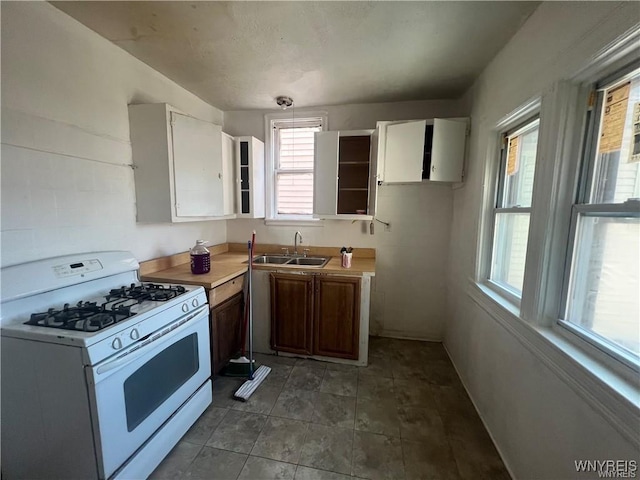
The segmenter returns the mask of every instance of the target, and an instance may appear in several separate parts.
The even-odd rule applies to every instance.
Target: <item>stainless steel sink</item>
[[[290,260],[286,265],[299,266],[315,267],[319,268],[324,266],[331,259],[327,257],[297,257]]]
[[[290,266],[302,266],[316,268],[321,268],[329,262],[330,257],[295,257],[280,255],[258,255],[253,258],[254,264],[270,264]]]
[[[261,255],[253,257],[253,262],[256,264],[284,264],[291,260],[291,257],[286,256],[272,255]]]

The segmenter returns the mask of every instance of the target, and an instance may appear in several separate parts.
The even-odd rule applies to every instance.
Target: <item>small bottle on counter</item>
[[[210,272],[210,253],[205,246],[206,240],[197,240],[195,246],[190,250],[191,266],[191,272],[194,274],[205,274]]]

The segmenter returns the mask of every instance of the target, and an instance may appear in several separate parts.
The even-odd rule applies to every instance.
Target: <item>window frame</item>
[[[275,134],[278,124],[290,123],[292,127],[301,127],[320,122],[321,131],[328,131],[328,115],[326,111],[320,110],[304,110],[300,111],[293,109],[275,113],[265,114],[265,193],[266,199],[265,223],[271,225],[298,225],[319,226],[323,223],[318,219],[314,219],[313,215],[277,214],[276,182],[278,173],[305,173],[300,170],[277,169],[278,136]]]
[[[487,181],[489,197],[484,200],[488,208],[481,227],[486,231],[481,236],[483,243],[479,270],[480,276],[479,281],[516,309],[520,310],[523,293],[519,294],[515,289],[511,289],[495,281],[491,278],[495,244],[496,218],[498,213],[513,213],[520,214],[525,213],[529,215],[529,233],[531,229],[531,217],[533,209],[533,197],[530,207],[501,207],[504,195],[506,176],[504,167],[507,160],[507,149],[503,139],[517,133],[524,133],[535,124],[540,129],[541,98],[534,98],[503,119],[493,128],[495,145],[490,146],[488,156],[488,169],[485,173]],[[525,278],[529,243],[528,238],[525,256]],[[539,146],[539,139],[536,154],[536,164],[539,156]],[[534,179],[534,189],[535,185],[535,174]]]
[[[640,217],[639,200],[630,200],[620,203],[594,203],[591,198],[594,185],[597,181],[598,141],[601,126],[600,122],[604,101],[604,92],[632,77],[640,67],[640,60],[635,60],[613,71],[602,74],[588,82],[589,86],[588,91],[594,106],[586,109],[586,117],[582,131],[575,133],[581,136],[583,146],[578,156],[576,165],[578,181],[570,208],[569,233],[567,237],[565,261],[563,270],[562,287],[558,314],[553,325],[554,329],[570,340],[585,342],[597,351],[595,356],[606,361],[607,357],[636,373],[640,373],[640,359],[608,339],[579,326],[567,319],[572,288],[572,268],[579,250],[578,241],[578,223],[581,216],[593,216],[605,218],[613,218],[617,217],[632,218]],[[616,366],[615,370],[620,371]]]

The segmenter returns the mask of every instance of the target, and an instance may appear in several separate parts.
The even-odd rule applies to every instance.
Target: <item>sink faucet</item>
[[[298,255],[297,247],[298,245],[298,236],[300,240],[300,244],[303,241],[301,233],[298,231],[296,231],[294,235],[294,255]]]

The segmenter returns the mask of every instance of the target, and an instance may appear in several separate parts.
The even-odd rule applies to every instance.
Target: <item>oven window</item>
[[[193,333],[168,347],[150,360],[129,377],[124,383],[124,390],[128,431],[131,432],[198,371],[199,365],[197,334]]]

